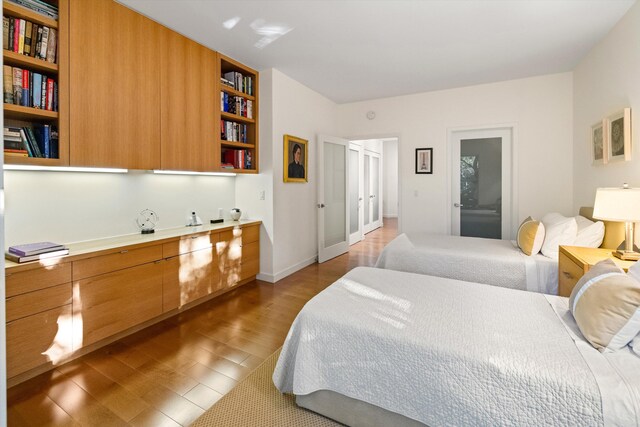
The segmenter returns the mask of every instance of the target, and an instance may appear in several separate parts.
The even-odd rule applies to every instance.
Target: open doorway
[[[398,218],[398,138],[393,138],[357,140],[350,141],[349,156],[349,188],[350,224],[350,245],[363,240],[365,235],[383,226],[383,220],[385,216],[392,218]]]

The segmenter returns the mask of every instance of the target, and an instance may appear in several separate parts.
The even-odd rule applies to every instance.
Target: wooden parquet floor
[[[229,293],[141,331],[8,390],[8,426],[185,426],[190,424],[271,354],[282,345],[292,321],[306,302],[354,267],[374,265],[382,248],[397,235],[397,220],[386,219],[384,227],[366,235],[365,240],[352,246],[348,253],[321,264],[313,264],[274,284],[258,281],[247,284]]]

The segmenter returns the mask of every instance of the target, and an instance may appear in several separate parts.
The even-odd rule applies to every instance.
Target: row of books
[[[221,83],[236,90],[243,92],[249,95],[254,95],[253,80],[252,76],[243,76],[240,72],[234,71],[225,73],[221,79]]]
[[[241,96],[233,96],[228,94],[224,92],[221,92],[221,108],[223,112],[226,112],[249,118],[253,118],[253,100],[248,100]]]
[[[58,130],[50,125],[34,125],[33,128],[29,127],[4,127],[4,156],[24,157],[59,158],[58,145]]]
[[[69,254],[69,249],[64,246],[65,245],[49,242],[40,242],[34,243],[11,246],[5,254],[5,258],[18,263],[63,256]]]
[[[248,128],[246,124],[242,124],[231,121],[221,120],[221,140],[225,141],[229,141],[247,143],[248,141]]]
[[[45,75],[16,67],[5,65],[3,68],[3,86],[4,102],[6,103],[52,111],[58,111],[58,86],[56,81],[52,78]]]
[[[53,4],[40,0],[7,0],[12,3],[17,4],[38,13],[53,19],[58,20],[58,7]]]
[[[56,64],[57,52],[57,34],[56,30],[42,25],[36,24],[26,20],[12,17],[3,16],[3,49],[50,62]]]
[[[248,150],[242,150],[228,149],[222,152],[222,157],[221,168],[226,169],[253,169],[252,153]]]

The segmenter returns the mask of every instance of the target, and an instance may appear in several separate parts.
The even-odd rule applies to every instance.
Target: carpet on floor
[[[216,403],[193,423],[191,427],[210,427],[214,426],[237,427],[273,426],[290,427],[308,426],[313,427],[326,427],[343,426],[338,423],[313,412],[297,406],[293,395],[280,393],[273,384],[272,377],[280,352],[279,348],[233,389]]]

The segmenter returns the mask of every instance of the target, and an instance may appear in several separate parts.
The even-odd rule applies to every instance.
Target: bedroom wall
[[[596,188],[621,186],[625,181],[634,187],[640,187],[640,134],[637,130],[640,123],[640,50],[637,45],[640,38],[640,3],[636,3],[602,41],[590,51],[574,70],[574,96],[573,100],[574,116],[574,173],[573,177],[575,190],[574,210],[581,206],[593,206]],[[632,161],[611,163],[603,166],[591,166],[590,135],[591,125],[625,107],[632,107]]]
[[[260,109],[261,113],[260,152],[261,174],[256,177],[236,177],[237,205],[243,210],[246,203],[248,214],[253,218],[263,220],[270,239],[261,243],[261,270],[260,279],[274,282],[314,262],[317,258],[317,146],[316,139],[318,134],[336,135],[336,119],[334,103],[275,69],[261,71],[260,79],[261,91]],[[283,183],[283,138],[286,133],[308,140],[308,183]],[[256,189],[268,188],[265,204],[255,203]],[[272,256],[263,257],[263,252]]]
[[[187,214],[194,209],[204,222],[218,217],[218,208],[224,208],[225,217],[229,218],[229,209],[235,206],[234,177],[164,175],[157,175],[141,171],[131,171],[127,174],[120,174],[29,171],[5,171],[5,245],[48,240],[67,243],[139,232],[134,220],[140,211],[146,208],[156,211],[160,218],[158,229],[183,226]]]
[[[383,216],[386,217],[394,218],[398,216],[398,144],[397,140],[388,140],[383,142],[383,195]]]
[[[572,128],[572,73],[556,74],[468,87],[346,104],[337,106],[341,134],[351,139],[362,139],[366,137],[399,136],[399,178],[403,187],[401,191],[400,225],[403,231],[425,231],[448,234],[449,212],[447,199],[449,190],[447,147],[448,130],[455,128],[507,124],[516,124],[514,160],[518,172],[515,178],[518,195],[518,217],[513,222],[515,229],[521,219],[529,215],[539,218],[549,211],[556,211],[566,214],[573,213]],[[414,173],[415,148],[434,147],[434,173],[430,175],[418,175]],[[374,111],[377,115],[373,121],[366,118],[367,111]]]

